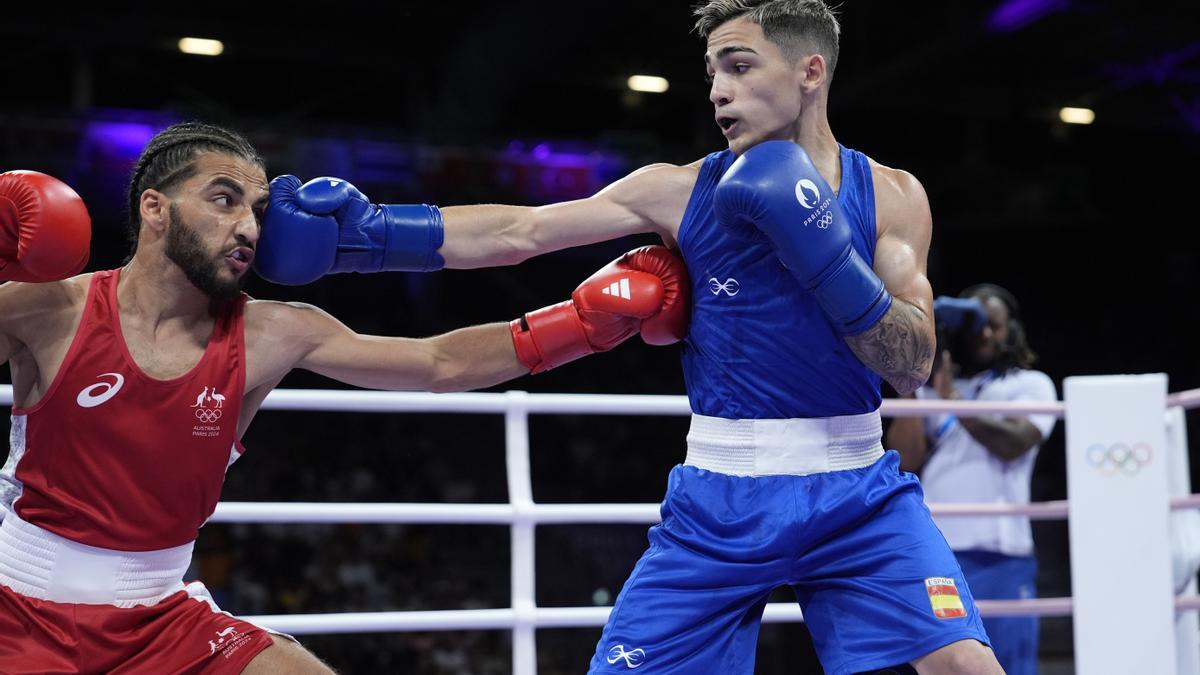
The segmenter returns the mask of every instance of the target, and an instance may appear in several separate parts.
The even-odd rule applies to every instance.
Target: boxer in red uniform
[[[134,254],[122,269],[73,276],[86,262],[90,224],[81,199],[56,179],[30,172],[0,173],[0,281],[41,282],[0,284],[0,361],[11,365],[15,398],[8,460],[0,471],[0,673],[316,673],[330,670],[297,643],[219,611],[201,583],[183,583],[198,529],[215,510],[226,469],[246,450],[238,442],[267,393],[293,368],[304,368],[350,384],[381,389],[451,391],[487,386],[613,347],[638,332],[648,343],[667,343],[683,337],[689,304],[682,262],[663,247],[647,247],[627,254],[579,285],[571,299],[512,321],[473,327],[422,340],[358,335],[316,306],[251,300],[240,291],[254,257],[264,211],[292,218],[295,184],[268,189],[261,158],[241,136],[217,127],[190,122],[164,130],[151,141],[137,164],[128,195]]]

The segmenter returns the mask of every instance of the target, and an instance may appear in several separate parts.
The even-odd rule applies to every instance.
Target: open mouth
[[[238,247],[225,257],[234,268],[240,271],[244,270],[249,267],[253,261],[254,253],[252,249],[245,247]]]
[[[728,134],[734,127],[738,121],[736,118],[728,117],[718,117],[716,120],[718,125],[724,133]]]

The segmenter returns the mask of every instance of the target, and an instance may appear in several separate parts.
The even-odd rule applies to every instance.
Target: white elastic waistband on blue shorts
[[[736,476],[805,475],[866,467],[876,462],[885,453],[881,442],[882,424],[878,411],[863,414],[822,418],[769,419],[729,419],[693,414],[687,439],[688,449],[685,465]]]

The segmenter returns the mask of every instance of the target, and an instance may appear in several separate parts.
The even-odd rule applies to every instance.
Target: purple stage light
[[[987,25],[989,30],[1000,33],[1014,31],[1029,25],[1041,19],[1052,12],[1066,9],[1070,4],[1069,0],[1006,0],[992,10],[988,18]]]
[[[135,160],[150,140],[162,127],[143,122],[91,121],[86,124],[85,135],[85,143],[92,149],[107,158],[119,161],[127,159],[131,161]]]

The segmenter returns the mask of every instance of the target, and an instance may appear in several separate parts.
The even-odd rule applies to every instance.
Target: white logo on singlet
[[[813,209],[820,199],[820,192],[815,183],[808,179],[800,179],[795,186],[795,194],[797,199],[802,206],[808,209]],[[812,204],[807,198],[807,194],[810,190],[812,194]]]
[[[194,413],[196,418],[202,422],[207,423],[213,423],[221,419],[223,414],[221,410],[226,397],[218,392],[215,388],[206,386],[201,393],[197,395],[196,402],[191,407],[196,409]]]
[[[618,644],[610,649],[608,653],[607,660],[609,664],[615,664],[619,661],[624,661],[626,667],[632,669],[644,664],[646,656],[645,650],[638,648],[627,651],[624,645]]]
[[[80,407],[89,408],[99,406],[114,397],[122,388],[124,381],[123,375],[116,373],[105,373],[96,377],[100,378],[111,377],[115,378],[114,382],[103,381],[89,386],[80,391],[77,396],[77,403]]]
[[[709,281],[709,290],[715,295],[719,295],[723,292],[732,297],[736,295],[740,290],[740,284],[735,278],[729,278],[723,283],[713,276]]]

